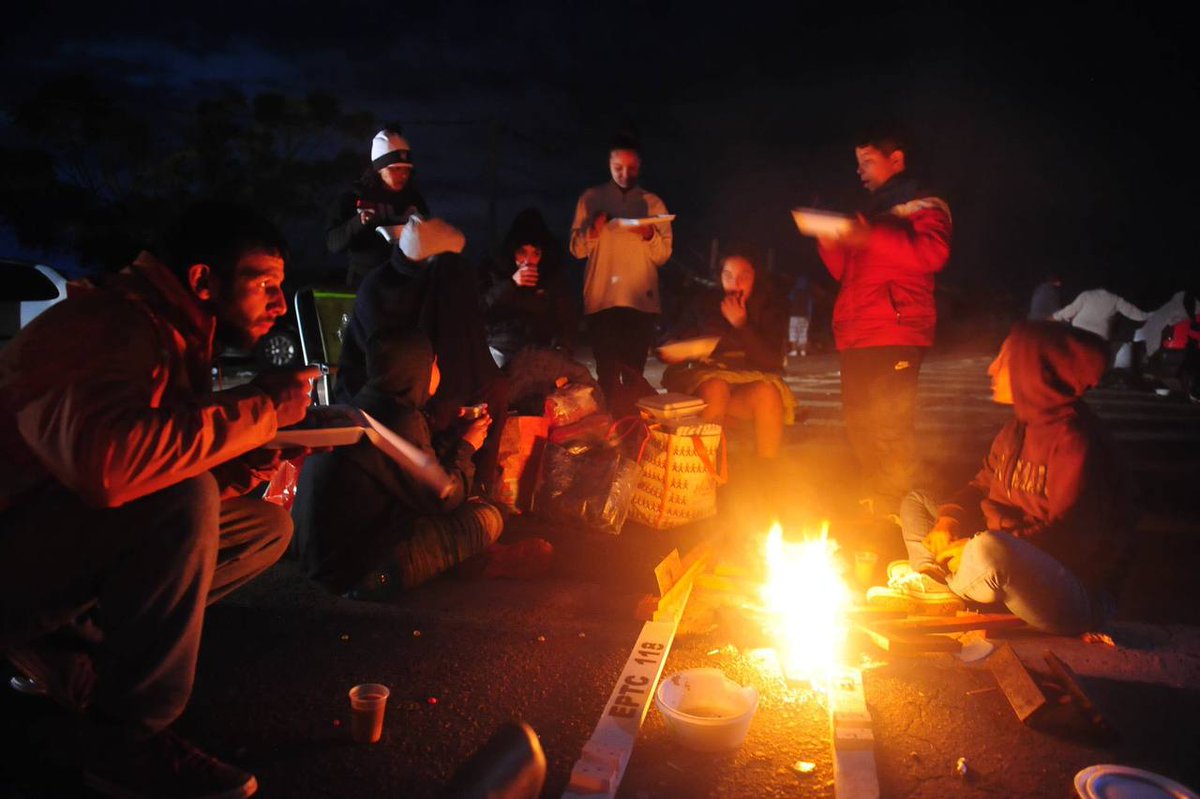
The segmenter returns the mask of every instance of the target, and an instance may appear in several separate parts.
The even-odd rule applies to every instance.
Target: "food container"
[[[706,409],[707,403],[702,399],[692,396],[673,392],[661,394],[648,395],[637,400],[636,405],[645,415],[656,421],[661,421],[670,419],[697,416]]]
[[[656,693],[655,703],[681,745],[697,751],[714,752],[734,749],[743,743],[758,705],[758,691],[750,686],[742,686],[731,680],[718,668],[700,668],[678,672],[663,680]]]

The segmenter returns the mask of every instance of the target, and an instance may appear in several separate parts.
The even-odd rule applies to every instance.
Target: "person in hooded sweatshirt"
[[[376,332],[388,328],[422,330],[432,343],[442,377],[441,388],[427,409],[432,430],[437,434],[453,427],[466,406],[486,404],[494,423],[475,457],[477,492],[483,494],[496,482],[499,444],[509,404],[508,384],[488,349],[483,319],[478,309],[478,284],[476,268],[461,254],[466,242],[463,233],[444,221],[413,216],[400,230],[388,265],[369,274],[356,294],[353,312],[344,332],[334,391],[335,401],[348,404],[367,383],[367,343]]]
[[[995,438],[980,471],[971,482],[947,502],[939,503],[925,492],[911,492],[902,503],[900,515],[909,559],[889,566],[890,588],[869,590],[867,599],[877,605],[881,597],[906,597],[918,603],[943,600],[947,589],[956,597],[979,604],[1001,603],[1033,628],[1059,634],[1076,634],[1101,627],[1111,614],[1135,519],[1128,477],[1107,429],[1081,397],[1102,378],[1107,362],[1107,343],[1092,333],[1046,321],[1017,323],[989,369],[995,402],[1014,405],[1014,416]]]
[[[482,296],[486,315],[488,344],[502,368],[523,348],[531,346],[563,350],[569,357],[573,347],[579,317],[565,277],[559,246],[548,229],[540,212],[529,207],[517,215],[505,236],[499,255],[484,265],[483,276],[487,287]]]
[[[475,471],[472,457],[484,441],[492,419],[485,415],[435,439],[424,412],[428,399],[439,391],[440,371],[429,339],[421,331],[384,328],[371,337],[368,350],[368,378],[351,403],[427,453],[435,454],[452,481],[452,488],[443,498],[369,441],[310,457],[302,470],[293,513],[298,551],[305,573],[334,593],[365,599],[384,598],[393,592],[417,586],[488,548],[501,534],[503,522],[499,510],[481,500],[468,500]]]

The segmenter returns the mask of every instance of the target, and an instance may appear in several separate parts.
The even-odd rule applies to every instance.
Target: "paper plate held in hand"
[[[615,224],[622,227],[635,227],[670,222],[675,219],[676,214],[662,214],[644,218],[613,218],[611,221]]]
[[[713,336],[673,341],[662,345],[658,349],[660,359],[665,363],[678,363],[686,361],[701,360],[710,356],[720,341],[720,337]]]
[[[808,208],[797,208],[792,211],[793,218],[800,232],[805,236],[836,238],[842,236],[853,228],[853,221],[850,217],[837,213]]]

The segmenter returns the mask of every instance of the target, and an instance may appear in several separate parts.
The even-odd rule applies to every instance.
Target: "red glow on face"
[[[215,292],[218,323],[227,334],[238,340],[230,342],[245,347],[251,347],[270,330],[276,319],[286,313],[287,306],[282,284],[284,277],[284,260],[276,253],[256,250],[244,254],[239,260],[228,285],[219,286]]]
[[[856,148],[857,172],[865,188],[872,192],[875,191],[892,177],[905,170],[904,152],[897,150],[885,155],[881,150],[871,145]]]
[[[393,191],[399,191],[403,190],[411,178],[413,169],[410,165],[394,164],[379,171],[381,179],[387,188]]]
[[[523,268],[537,268],[542,258],[542,249],[528,243],[517,248],[514,253],[514,261],[517,266]]]
[[[640,158],[637,152],[630,150],[613,150],[610,154],[610,171],[613,181],[623,189],[627,189],[636,183],[640,173]]]
[[[724,261],[721,272],[721,281],[723,290],[727,293],[739,293],[744,298],[748,298],[752,292],[755,280],[755,270],[753,265],[746,259],[740,256],[733,256]]]

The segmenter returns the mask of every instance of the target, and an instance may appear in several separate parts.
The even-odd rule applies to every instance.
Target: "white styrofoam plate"
[[[720,341],[720,337],[712,336],[667,342],[658,348],[660,359],[665,363],[678,363],[688,361],[701,360],[710,356]]]
[[[674,214],[663,214],[644,218],[614,218],[610,221],[622,227],[635,227],[673,221],[677,215]]]
[[[807,236],[836,238],[848,232],[853,226],[853,221],[850,217],[837,213],[808,208],[797,208],[792,211],[793,218],[800,232]]]
[[[1195,792],[1168,778],[1145,770],[1113,764],[1097,764],[1083,769],[1075,775],[1074,786],[1081,799],[1200,799]]]

